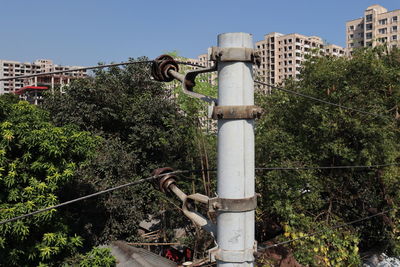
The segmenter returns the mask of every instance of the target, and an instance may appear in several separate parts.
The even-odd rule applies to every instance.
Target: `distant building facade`
[[[361,47],[375,47],[378,45],[386,45],[391,49],[395,47],[400,47],[400,37],[399,33],[400,23],[400,9],[389,11],[385,8],[379,5],[371,5],[364,12],[364,17],[348,21],[346,24],[346,45],[350,55],[354,49]]]
[[[45,87],[52,89],[56,86],[61,86],[69,84],[72,79],[88,77],[85,69],[84,70],[76,71],[53,75],[47,75],[30,78],[0,81],[0,94],[10,93],[14,93],[25,87]],[[79,68],[78,66],[62,66],[54,64],[51,60],[45,59],[40,59],[32,63],[28,62],[22,62],[6,60],[0,60],[0,78],[4,78],[18,76],[42,73],[57,71],[61,71]]]
[[[287,78],[297,79],[300,72],[301,66],[305,59],[305,56],[314,50],[323,55],[345,56],[345,49],[337,45],[329,44],[325,44],[321,38],[316,36],[306,36],[298,33],[288,34],[283,34],[275,32],[265,35],[263,40],[256,42],[256,49],[261,53],[261,64],[257,71],[257,78],[269,84],[278,84],[283,82]]]

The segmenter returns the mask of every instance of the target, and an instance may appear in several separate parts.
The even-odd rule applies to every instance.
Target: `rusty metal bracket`
[[[182,89],[184,93],[188,95],[202,100],[209,103],[217,103],[217,99],[212,97],[193,92],[193,88],[194,88],[196,84],[195,81],[196,76],[200,74],[205,73],[213,72],[217,70],[217,64],[209,68],[206,68],[189,71],[185,74],[183,79],[182,82]]]
[[[222,62],[251,62],[257,65],[258,66],[260,66],[261,62],[261,57],[260,52],[255,50],[252,48],[228,47],[230,48],[212,47],[211,46],[209,53],[209,58],[211,61]]]
[[[214,198],[209,199],[208,203],[209,211],[212,212],[243,212],[248,211],[255,210],[257,206],[257,195],[254,195],[253,197],[238,199]]]
[[[153,61],[152,70],[152,75],[155,80],[163,82],[168,82],[176,79],[182,82],[182,89],[184,93],[192,97],[200,99],[209,103],[217,103],[217,99],[215,98],[194,92],[192,91],[196,84],[195,81],[196,76],[200,74],[206,73],[213,72],[217,70],[217,64],[209,68],[202,68],[194,70],[189,71],[184,74],[179,73],[178,63],[169,55],[161,55]]]
[[[197,211],[193,210],[192,202],[195,201],[205,204],[208,204],[209,199],[206,195],[197,194],[187,195],[177,187],[175,179],[176,175],[168,173],[173,172],[173,168],[167,167],[165,168],[160,168],[153,171],[153,176],[161,175],[157,186],[162,192],[167,193],[172,193],[176,195],[182,202],[182,211],[186,217],[187,217],[195,224],[201,227],[208,232],[214,237],[218,236],[217,235],[217,228],[215,224]]]
[[[214,119],[222,119],[226,120],[239,119],[252,119],[259,118],[261,115],[263,111],[260,107],[254,105],[246,106],[242,106],[244,105],[240,106],[214,106],[212,117]]]

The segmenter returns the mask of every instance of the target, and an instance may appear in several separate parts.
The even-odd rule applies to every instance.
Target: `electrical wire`
[[[18,216],[13,218],[0,221],[0,225],[18,220],[24,218],[28,217],[51,210],[93,197],[103,194],[126,187],[139,184],[143,182],[151,181],[163,176],[168,174],[162,174],[162,175],[148,177],[140,180],[128,183],[97,192],[92,194],[81,197],[71,200],[52,206],[38,210],[33,212]],[[259,168],[255,168],[255,170],[295,170],[318,169],[340,169],[363,168],[373,168],[400,165],[400,163],[389,163],[391,164],[386,164],[363,166],[357,166],[359,165],[351,166],[327,166],[305,167],[273,167]],[[198,172],[211,172],[218,171],[215,169],[211,169],[207,170],[196,170],[176,171],[168,173],[169,174],[178,174]]]
[[[264,251],[271,248],[276,247],[293,242],[302,239],[326,233],[327,230],[320,230],[322,231],[317,231],[300,237],[288,240],[264,247],[260,245],[258,251]],[[344,227],[350,225],[376,217],[392,211],[394,209],[390,209],[385,211],[384,211],[365,217],[346,223],[340,224],[332,227],[328,230],[332,230]]]
[[[198,64],[190,62],[180,61],[176,61],[177,64],[187,65],[201,68],[206,68],[205,66]]]
[[[400,165],[400,163],[388,163],[388,164],[368,165],[355,165],[335,166],[316,166],[306,167],[308,166],[300,167],[264,167],[254,168],[257,170],[309,170],[328,169],[346,169],[365,168],[375,168],[392,166],[396,166]]]
[[[139,184],[145,182],[151,181],[157,179],[166,175],[175,174],[180,174],[185,173],[196,172],[199,170],[186,170],[184,171],[175,171],[155,176],[151,176],[143,179],[131,182],[121,185],[104,190],[91,194],[84,196],[71,200],[52,206],[48,207],[29,213],[8,219],[1,221],[0,220],[0,225],[11,222],[28,217],[41,213],[64,206],[96,196],[120,189],[130,186]]]
[[[10,77],[6,77],[0,78],[0,81],[6,81],[18,79],[22,79],[36,77],[50,75],[66,73],[81,71],[86,70],[98,69],[110,67],[120,66],[124,65],[141,64],[151,63],[155,61],[153,60],[149,60],[145,61],[135,61],[116,63],[108,64],[93,66],[77,68],[67,70],[63,70],[50,72],[37,73],[33,74],[16,76]],[[179,61],[178,60],[178,64],[194,66],[198,67],[202,67],[204,66],[197,64],[189,62]]]
[[[387,116],[380,114],[370,112],[358,109],[345,106],[331,102],[324,100],[308,95],[298,92],[280,87],[276,86],[263,82],[255,80],[254,82],[263,85],[267,86],[274,89],[282,91],[288,93],[303,97],[322,103],[345,109],[363,114],[370,115],[383,118],[388,118]]]
[[[80,71],[85,70],[97,69],[111,67],[125,65],[137,64],[152,63],[153,61],[154,60],[149,60],[147,61],[137,61],[125,62],[108,64],[93,66],[76,68],[67,70],[64,70],[49,72],[38,73],[26,75],[16,76],[10,77],[0,78],[0,81],[4,81],[11,80],[28,78],[41,76],[48,75],[60,74],[64,73]]]

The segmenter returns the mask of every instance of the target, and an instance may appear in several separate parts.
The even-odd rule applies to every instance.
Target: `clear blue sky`
[[[117,62],[124,61],[131,57],[146,56],[153,58],[167,51],[177,50],[181,56],[193,57],[206,52],[207,47],[216,45],[216,38],[219,33],[230,32],[248,32],[253,34],[255,41],[261,40],[264,34],[271,32],[291,33],[295,32],[307,35],[318,35],[328,42],[345,46],[345,21],[362,17],[364,9],[373,4],[379,4],[390,10],[400,9],[400,0],[332,0],[282,0],[278,1],[264,0],[196,0],[146,0],[70,0],[66,1],[46,0],[2,0],[0,12],[0,59],[6,59],[22,61],[32,61],[39,58],[53,59],[55,63],[67,65],[95,65],[99,62]]]

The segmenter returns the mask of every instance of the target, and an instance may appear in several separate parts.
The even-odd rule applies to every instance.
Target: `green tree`
[[[397,109],[400,98],[400,54],[398,50],[389,53],[381,48],[357,51],[351,59],[331,57],[312,57],[304,64],[299,81],[286,80],[286,88],[331,102],[383,115],[382,117],[363,114],[313,101],[308,99],[274,90],[272,95],[258,95],[258,100],[267,112],[263,119],[257,124],[257,136],[256,157],[258,166],[323,166],[383,164],[397,162],[400,157],[400,135]],[[400,193],[398,186],[400,179],[398,165],[381,168],[359,169],[334,169],[260,172],[257,176],[258,191],[263,195],[257,215],[259,219],[259,239],[264,240],[275,237],[278,241],[301,236],[308,232],[324,230],[325,234],[293,242],[289,246],[294,249],[295,255],[300,262],[317,266],[358,266],[359,260],[358,249],[365,251],[375,248],[398,255],[400,251],[398,222],[400,218],[397,212]],[[349,226],[332,230],[331,226],[369,216],[389,209],[393,209],[387,214]]]
[[[64,186],[72,180],[76,169],[92,156],[97,140],[90,133],[78,131],[71,127],[57,127],[50,123],[49,114],[26,102],[10,101],[10,96],[1,96],[0,101],[0,219],[4,220],[59,203],[60,198],[62,198]],[[82,245],[82,238],[74,234],[59,211],[53,210],[28,218],[0,225],[0,266],[12,266],[57,265],[64,257],[74,254]]]
[[[104,138],[102,144],[96,148],[96,154],[92,161],[78,172],[79,179],[69,189],[70,195],[82,195],[148,176],[153,169],[166,166],[183,169],[194,169],[199,163],[196,154],[197,148],[192,141],[194,130],[194,121],[191,115],[180,111],[171,95],[171,91],[164,89],[162,84],[151,80],[149,64],[132,64],[121,68],[117,67],[96,71],[94,77],[72,83],[67,89],[65,94],[48,95],[43,105],[51,114],[54,122],[60,126],[74,124],[82,130],[87,130]],[[100,244],[114,239],[133,240],[138,238],[137,233],[139,222],[159,216],[164,208],[170,209],[171,205],[161,204],[160,195],[151,185],[146,183],[87,201],[78,207],[71,207],[67,209],[72,215],[71,225],[87,240],[94,244]],[[181,216],[175,216],[165,223],[175,222],[175,226],[190,223]],[[183,181],[182,186],[190,189],[191,181]],[[148,59],[139,57],[138,61]]]

